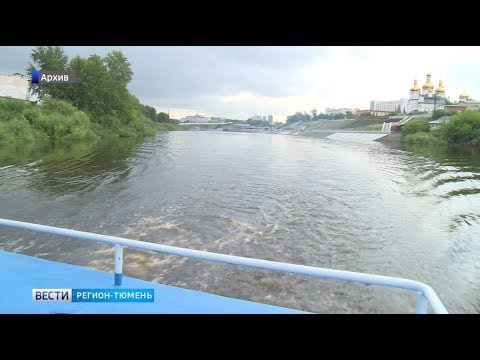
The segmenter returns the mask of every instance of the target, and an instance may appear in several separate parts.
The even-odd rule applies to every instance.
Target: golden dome
[[[459,98],[463,100],[468,100],[470,96],[469,95],[465,90],[460,94]]]
[[[432,91],[434,90],[434,86],[431,82],[427,82],[423,85],[422,89],[425,90]]]
[[[422,89],[426,91],[432,92],[434,90],[434,86],[431,82],[431,75],[433,75],[429,72],[428,74],[427,72],[427,80],[425,84],[423,85]]]
[[[441,79],[439,82],[439,85],[436,90],[436,93],[445,93],[445,88],[443,87],[443,83]]]
[[[420,89],[417,85],[417,80],[414,80],[414,84],[413,87],[410,88],[410,91],[413,92],[419,92],[420,90]]]

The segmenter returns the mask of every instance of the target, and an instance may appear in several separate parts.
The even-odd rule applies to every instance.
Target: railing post
[[[416,304],[416,314],[427,314],[427,310],[428,304],[427,300],[423,293],[419,292],[418,292]]]
[[[115,278],[114,283],[117,287],[122,285],[122,280],[123,260],[123,246],[116,244],[115,247]]]

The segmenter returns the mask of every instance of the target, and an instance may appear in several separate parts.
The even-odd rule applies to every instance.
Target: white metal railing
[[[443,314],[448,313],[442,302],[431,287],[421,282],[407,279],[362,273],[285,263],[237,256],[203,251],[158,244],[123,238],[80,231],[11,220],[0,218],[0,226],[16,228],[86,240],[115,244],[115,285],[121,285],[122,281],[123,253],[123,246],[204,260],[282,272],[324,278],[329,278],[360,283],[405,289],[417,293],[416,314],[426,314],[429,305],[434,313]]]

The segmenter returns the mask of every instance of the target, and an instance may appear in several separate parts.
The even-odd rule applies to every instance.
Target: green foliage
[[[52,98],[45,98],[41,106],[41,108],[45,114],[50,114],[48,115],[57,114],[64,116],[70,116],[78,112],[78,109],[67,101],[60,100]]]
[[[10,143],[27,142],[35,140],[52,140],[59,141],[93,139],[100,137],[134,137],[152,135],[159,130],[180,130],[176,120],[171,119],[164,113],[157,114],[155,108],[141,104],[137,98],[129,93],[127,87],[133,76],[130,63],[124,54],[116,50],[112,51],[103,57],[95,54],[85,58],[76,56],[69,60],[63,49],[57,46],[36,46],[30,55],[31,61],[27,70],[76,70],[77,80],[75,84],[43,84],[35,85],[30,89],[41,97],[41,105],[37,106],[21,100],[0,99],[0,143]]]
[[[152,107],[147,105],[141,105],[141,111],[144,116],[148,118],[152,121],[156,121],[157,120],[157,116],[155,108]]]
[[[79,110],[66,101],[46,97],[42,105],[25,108],[23,112],[8,117],[0,115],[0,144],[11,143],[30,142],[36,140],[51,140],[58,141],[81,140],[89,140],[106,137],[135,137],[155,134],[157,130],[154,123],[141,114],[135,113],[127,124],[122,123],[118,117],[112,116],[104,116],[99,123],[93,123],[85,112]],[[164,124],[171,126],[167,130],[177,130],[173,124]],[[3,99],[0,103],[0,110],[2,106]]]
[[[50,139],[55,140],[77,140],[92,139],[97,137],[91,123],[90,119],[87,114],[77,109],[72,105],[65,101],[46,97],[41,107],[28,110],[24,115],[28,120],[31,127],[41,134],[43,134]]]
[[[460,114],[454,115],[448,122],[440,124],[439,132],[440,136],[450,144],[458,144],[465,145],[480,146],[480,112],[476,111],[465,111]]]
[[[340,129],[361,129],[367,126],[372,125],[383,125],[384,120],[374,119],[359,119],[355,120],[351,120],[351,121],[347,120],[338,124],[337,128]]]
[[[298,112],[297,111],[294,115],[288,116],[287,117],[287,123],[290,123],[302,121],[307,121],[311,119],[310,115],[305,112],[304,113]]]
[[[166,123],[160,123],[156,125],[157,130],[160,131],[179,131],[186,130],[189,128],[186,126],[176,124]]]
[[[154,121],[161,123],[165,123],[169,122],[169,116],[168,114],[163,112],[158,112],[160,113],[156,114],[156,120]]]
[[[179,124],[179,121],[175,119],[170,118],[168,114],[163,112],[160,112],[156,114],[156,118],[155,121],[159,123],[167,123],[177,125]]]
[[[35,131],[30,125],[27,119],[22,114],[18,114],[13,118],[6,121],[0,121],[0,144],[4,143],[8,143],[29,142],[34,140],[35,136]]]
[[[44,70],[51,71],[68,70],[68,57],[60,46],[37,46],[32,51],[30,57],[33,62],[30,62],[26,72],[30,74],[34,70]],[[65,98],[65,94],[67,86],[59,86],[55,84],[36,84],[34,85],[30,84],[28,88],[38,95],[41,100],[46,94],[57,98]]]
[[[414,144],[435,145],[441,145],[446,143],[446,142],[437,136],[436,136],[432,133],[422,132],[418,132],[416,133],[412,133],[402,136],[402,141],[406,144]]]
[[[87,58],[82,58],[77,56],[70,61],[70,68],[76,71],[77,78],[77,82],[63,87],[70,88],[65,97],[78,108],[86,112],[91,116],[93,121],[107,115],[125,116],[129,103],[129,94],[124,81],[117,80],[115,71],[121,71],[119,77],[125,77],[125,69],[119,70],[121,68],[129,66],[125,64],[108,64],[107,59],[110,54],[108,54],[105,59],[97,55],[92,55]]]
[[[156,118],[156,112],[154,108],[140,104],[137,98],[130,94],[127,88],[133,76],[130,63],[124,54],[117,50],[112,51],[103,57],[96,54],[84,58],[77,55],[69,61],[61,48],[57,47],[36,47],[31,54],[31,59],[43,69],[50,70],[68,69],[76,71],[77,83],[59,86],[51,84],[45,92],[45,84],[41,84],[37,90],[54,98],[66,100],[76,108],[86,113],[90,118],[92,122],[108,128],[122,136],[134,136],[150,134],[155,127],[153,123]]]
[[[331,119],[331,115],[323,114],[325,113],[320,113],[317,117],[317,119]]]
[[[402,142],[410,144],[447,144],[477,147],[480,147],[480,112],[476,111],[464,111],[463,113],[455,115],[447,122],[441,124],[439,128],[429,131],[430,127],[426,128],[427,123],[420,120],[411,121],[404,126],[402,130]]]
[[[64,70],[68,62],[68,57],[62,48],[58,46],[37,46],[32,52],[30,56],[31,58],[37,66],[36,69],[51,70],[49,71]],[[34,66],[31,62],[29,66]]]
[[[426,121],[416,119],[418,120],[411,120],[404,125],[403,124],[402,130],[402,134],[405,135],[413,134],[421,132],[429,132],[430,130],[430,124]]]
[[[131,69],[131,65],[125,55],[121,51],[115,50],[106,55],[106,56],[103,60],[108,70],[109,75],[111,75],[120,86],[126,87],[131,80],[133,75],[133,71]]]
[[[434,120],[435,120],[443,116],[452,116],[457,114],[457,111],[453,110],[435,110],[435,111],[432,115],[431,119]]]
[[[16,99],[0,99],[0,121],[2,116],[3,117],[15,115],[30,107],[32,105],[25,101]]]

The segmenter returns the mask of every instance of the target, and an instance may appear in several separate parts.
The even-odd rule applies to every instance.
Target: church
[[[425,84],[420,89],[417,84],[417,80],[414,80],[414,85],[410,89],[410,97],[406,103],[404,103],[404,111],[407,113],[414,111],[423,112],[431,112],[434,110],[441,110],[445,109],[445,89],[442,80],[439,81],[439,85],[435,91],[431,78],[432,74],[428,72]]]
[[[370,102],[370,110],[391,111],[389,112],[398,111],[408,113],[415,111],[422,112],[431,112],[434,110],[444,110],[446,102],[445,91],[442,80],[439,81],[439,86],[435,89],[431,79],[432,74],[428,72],[425,83],[420,89],[417,84],[417,80],[414,80],[414,84],[410,89],[410,95],[408,99],[404,98],[398,100],[384,101],[380,101],[374,100]],[[464,95],[468,97],[468,94],[462,94],[460,97],[461,101]]]

